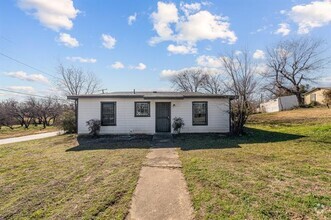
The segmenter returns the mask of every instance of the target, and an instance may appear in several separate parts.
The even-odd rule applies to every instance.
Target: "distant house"
[[[312,103],[323,104],[324,104],[325,97],[324,94],[325,91],[331,90],[331,87],[317,87],[319,88],[315,88],[308,92],[304,94],[304,103],[308,105]]]
[[[277,112],[285,110],[288,110],[298,106],[299,105],[297,99],[295,95],[290,95],[292,96],[287,96],[279,97],[275,99],[271,100],[267,102],[263,103],[260,104],[260,111],[269,113],[272,112]]]
[[[68,99],[78,100],[78,134],[87,134],[89,132],[85,122],[91,119],[97,119],[101,120],[101,134],[126,134],[130,133],[141,134],[152,134],[162,132],[173,133],[172,123],[174,117],[179,117],[183,118],[185,125],[181,132],[184,133],[226,133],[230,132],[230,108],[229,103],[233,96],[212,94],[205,94],[196,92],[161,92],[155,91],[153,92],[115,92],[106,94],[78,95],[68,96]]]

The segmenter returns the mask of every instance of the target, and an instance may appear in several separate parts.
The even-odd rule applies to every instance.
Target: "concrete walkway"
[[[132,201],[130,212],[126,219],[135,220],[188,220],[193,219],[193,210],[186,184],[184,177],[181,171],[181,163],[175,148],[152,148],[148,155],[140,174],[140,176]]]
[[[45,138],[56,136],[65,133],[62,131],[56,131],[54,132],[50,132],[39,134],[25,136],[10,138],[4,139],[0,139],[0,145],[14,143],[20,142],[33,140]]]

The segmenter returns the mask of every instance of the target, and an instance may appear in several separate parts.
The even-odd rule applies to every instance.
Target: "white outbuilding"
[[[275,99],[269,100],[268,102],[262,103],[260,105],[260,111],[269,113],[272,112],[277,112],[285,110],[289,110],[294,108],[298,106],[299,105],[297,99],[295,95],[290,95],[292,96],[287,96],[279,97]]]

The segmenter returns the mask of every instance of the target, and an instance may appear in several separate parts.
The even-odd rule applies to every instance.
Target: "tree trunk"
[[[299,106],[303,106],[304,105],[304,101],[302,97],[300,92],[299,92],[294,95],[296,96]]]

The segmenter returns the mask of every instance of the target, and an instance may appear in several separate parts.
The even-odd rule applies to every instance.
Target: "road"
[[[0,140],[0,145],[14,143],[27,141],[40,139],[45,138],[56,136],[65,133],[62,131],[56,131],[54,132],[50,132],[39,134],[24,136],[11,138],[3,139]]]

